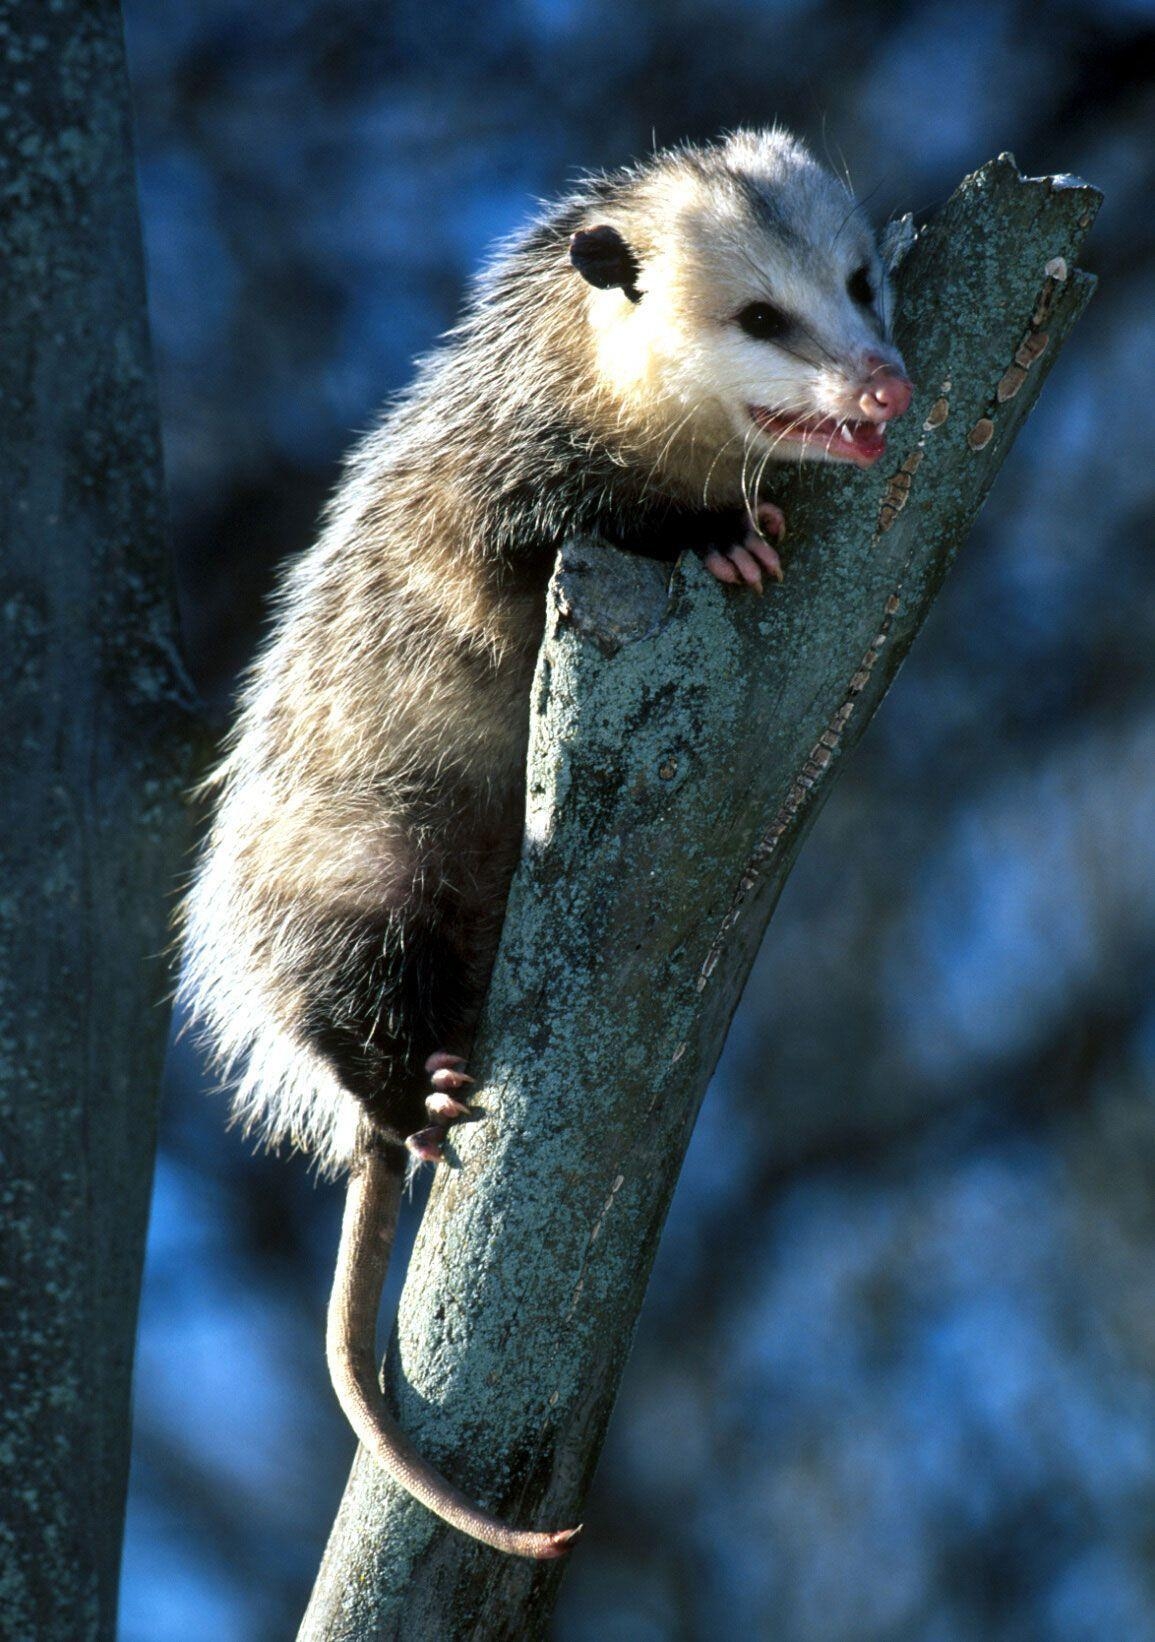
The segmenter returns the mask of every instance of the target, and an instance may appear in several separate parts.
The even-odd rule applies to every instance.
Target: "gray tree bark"
[[[784,479],[776,493],[791,522],[786,580],[762,601],[719,588],[693,560],[679,565],[668,590],[661,569],[589,541],[569,545],[556,572],[533,698],[526,839],[474,1064],[483,1121],[455,1130],[452,1162],[439,1171],[407,1279],[384,1379],[403,1425],[425,1454],[471,1495],[519,1525],[559,1528],[579,1521],[671,1196],[702,1095],[768,920],[806,832],[896,672],[1093,283],[1073,265],[1100,196],[1072,179],[1023,179],[1007,155],[968,178],[898,269],[898,340],[919,390],[910,414],[891,430],[889,455],[870,474],[823,469]],[[543,1635],[564,1566],[507,1560],[445,1527],[358,1455],[300,1635],[307,1640],[518,1638]]]
[[[0,1634],[64,1642],[113,1637],[128,1456],[130,1379],[167,1011],[160,1009],[170,893],[190,836],[186,808],[191,720],[179,708],[159,453],[120,16],[116,0],[0,0],[5,109],[0,146],[0,521],[0,674],[5,726],[0,741],[0,796],[5,818],[0,913],[0,1130],[3,1228],[0,1264]]]

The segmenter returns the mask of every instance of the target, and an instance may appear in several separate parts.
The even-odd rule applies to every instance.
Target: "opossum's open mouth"
[[[816,417],[802,418],[772,411],[766,407],[750,406],[749,411],[756,425],[776,443],[795,443],[810,447],[826,459],[848,461],[860,467],[869,467],[884,453],[886,446],[886,424],[863,420],[847,420],[834,417]]]

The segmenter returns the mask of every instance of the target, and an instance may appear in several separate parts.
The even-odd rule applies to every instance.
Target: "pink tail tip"
[[[584,1524],[580,1524],[573,1529],[559,1531],[547,1536],[547,1542],[539,1553],[539,1559],[546,1560],[555,1559],[566,1556],[582,1533]]]

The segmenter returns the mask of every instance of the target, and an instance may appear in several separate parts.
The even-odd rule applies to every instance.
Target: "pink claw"
[[[445,1051],[437,1051],[429,1055],[424,1065],[426,1071],[432,1073],[447,1069],[461,1069],[466,1063],[465,1058]]]
[[[736,585],[742,580],[737,571],[726,556],[716,549],[712,549],[705,557],[703,561],[705,567],[717,580],[730,585]]]
[[[735,545],[728,550],[727,557],[737,570],[743,582],[759,594],[763,591],[762,586],[761,567],[751,552],[743,545]]]
[[[453,1070],[446,1068],[433,1073],[430,1081],[434,1089],[443,1092],[452,1092],[469,1086],[474,1083],[474,1079],[462,1071]]]
[[[783,581],[783,570],[780,558],[776,550],[752,530],[747,535],[743,544],[744,550],[754,557],[762,568],[777,581]]]
[[[439,1124],[447,1125],[470,1115],[470,1108],[445,1093],[435,1093],[426,1097],[425,1104],[428,1115]]]

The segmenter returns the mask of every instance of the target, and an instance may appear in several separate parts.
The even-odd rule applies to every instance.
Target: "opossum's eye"
[[[791,321],[781,310],[765,301],[748,304],[737,316],[737,322],[746,334],[755,339],[771,341],[784,337],[791,329]]]
[[[872,306],[874,299],[874,289],[867,266],[863,265],[852,273],[847,280],[847,291],[852,300],[860,306]]]

